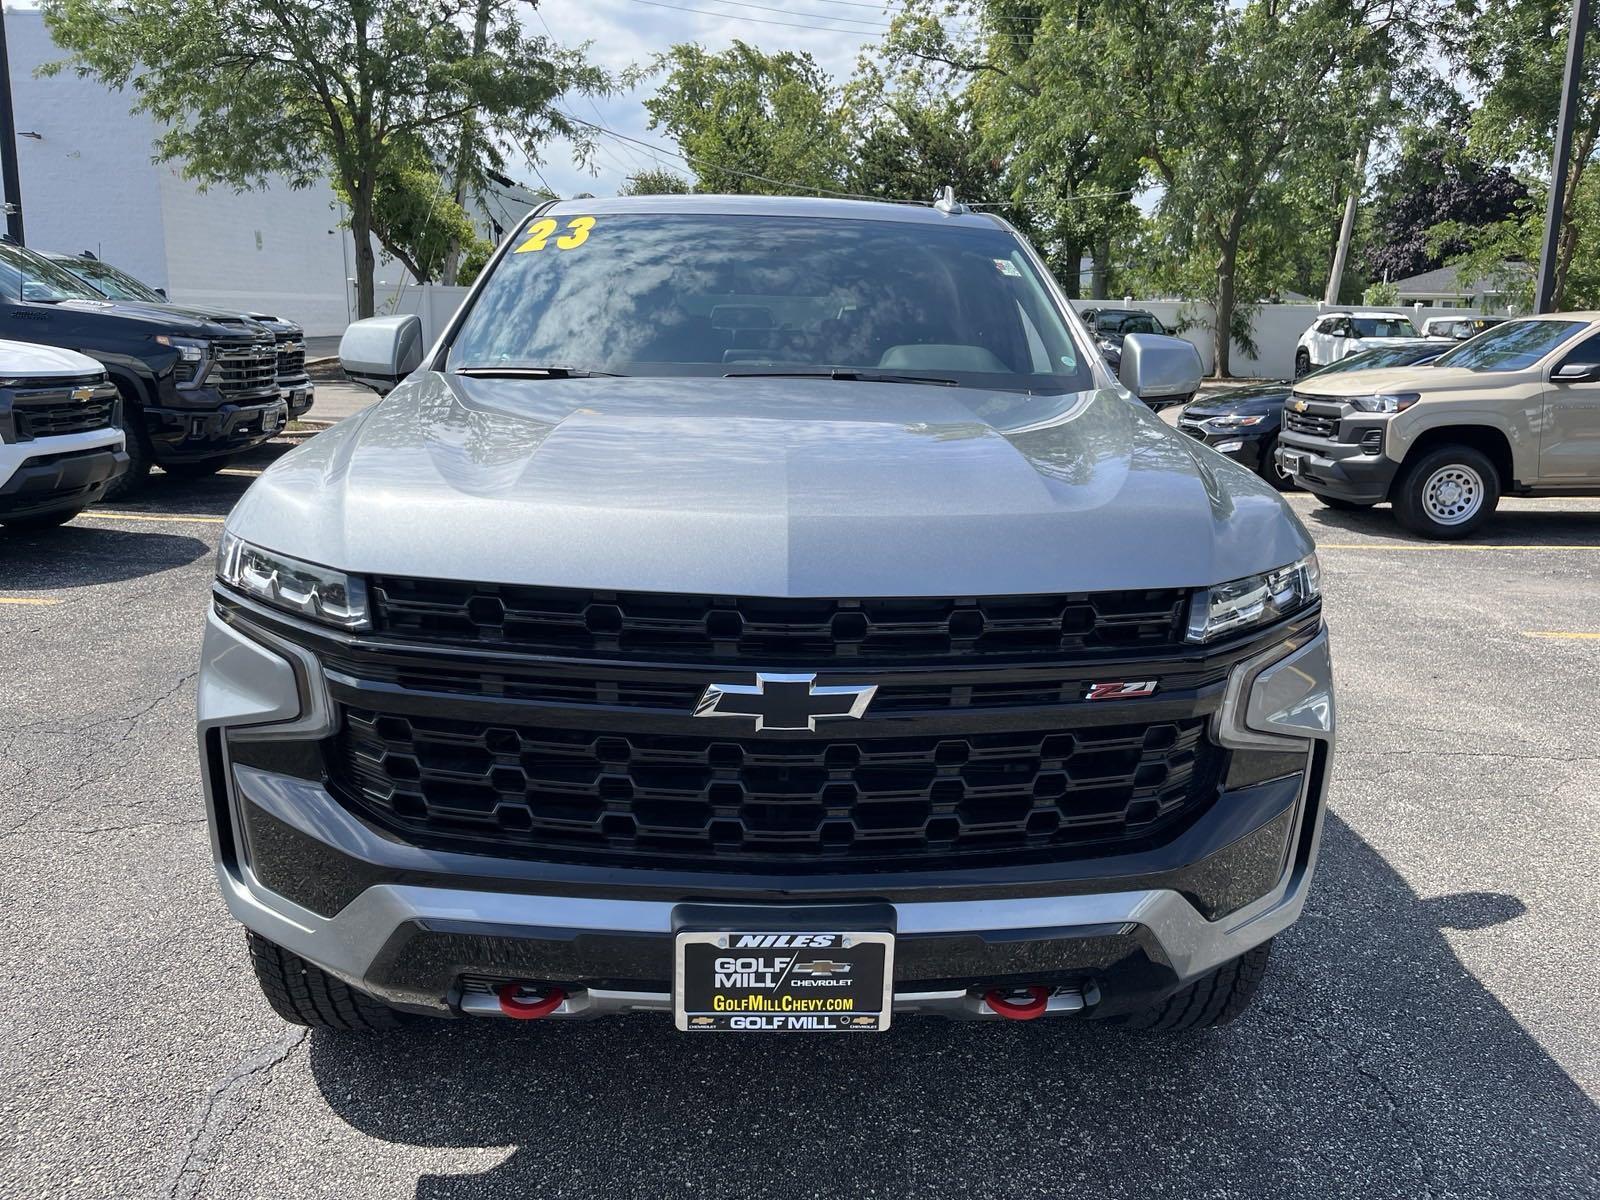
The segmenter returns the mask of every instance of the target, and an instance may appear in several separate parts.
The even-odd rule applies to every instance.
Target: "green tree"
[[[627,178],[619,189],[619,195],[628,196],[687,194],[692,190],[690,182],[676,172],[662,168],[649,168],[640,170]]]
[[[401,263],[418,282],[454,282],[464,255],[474,255],[489,243],[480,237],[465,210],[419,144],[393,150],[384,159],[375,175],[371,222],[372,234],[389,255]],[[339,179],[332,182],[336,195],[349,208],[352,202]]]
[[[162,126],[156,151],[201,184],[260,187],[275,173],[300,187],[326,176],[347,199],[355,245],[358,311],[364,316],[373,313],[374,233],[385,178],[391,195],[416,197],[409,175],[418,146],[428,162],[443,163],[459,150],[464,119],[470,116],[479,135],[469,140],[469,158],[478,165],[501,165],[494,134],[533,147],[559,132],[583,149],[593,143],[587,131],[567,119],[556,102],[567,92],[603,93],[611,80],[576,52],[527,33],[517,19],[516,0],[491,0],[481,52],[474,53],[472,22],[479,0],[432,0],[426,5],[382,0],[46,0],[42,7],[53,37],[72,57],[60,65],[133,91],[135,111],[149,112]]]
[[[713,54],[695,45],[678,45],[656,58],[655,68],[667,74],[655,96],[644,101],[652,129],[660,128],[674,138],[697,175],[700,190],[715,193],[779,194],[789,192],[842,190],[852,156],[838,89],[808,54],[784,51],[768,54],[737,39],[725,52]]]

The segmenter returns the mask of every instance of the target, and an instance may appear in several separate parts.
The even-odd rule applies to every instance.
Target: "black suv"
[[[0,242],[0,337],[75,349],[101,362],[122,395],[130,469],[108,489],[107,496],[123,495],[142,480],[153,463],[179,475],[207,474],[223,466],[229,457],[269,439],[283,424],[287,410],[279,394],[276,343],[271,329],[242,316],[220,316],[174,307],[110,300],[57,264],[12,242]]]
[[[314,401],[314,386],[307,371],[303,327],[277,316],[258,312],[247,312],[245,316],[266,326],[273,334],[277,349],[278,387],[291,419],[299,418],[309,411]],[[85,250],[78,255],[44,252],[44,257],[62,266],[108,299],[170,307],[165,290],[151,286]]]

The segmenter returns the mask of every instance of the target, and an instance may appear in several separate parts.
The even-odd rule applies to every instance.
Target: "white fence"
[[[1263,304],[1254,315],[1252,338],[1260,353],[1251,356],[1235,343],[1229,358],[1232,375],[1248,377],[1287,378],[1293,375],[1294,350],[1299,337],[1323,311],[1337,311],[1320,304]],[[379,313],[414,313],[422,319],[425,344],[431,344],[439,336],[468,293],[466,286],[412,285],[379,297]],[[1169,329],[1182,328],[1180,335],[1198,347],[1208,375],[1213,371],[1211,308],[1200,302],[1164,300],[1126,302],[1112,299],[1073,301],[1075,308],[1128,306],[1151,312]],[[1389,311],[1410,311],[1420,331],[1422,321],[1431,317],[1477,314],[1474,309],[1418,306],[1392,307]]]
[[[1235,342],[1230,353],[1230,374],[1243,377],[1288,378],[1293,375],[1294,352],[1300,336],[1321,314],[1364,306],[1328,306],[1321,304],[1262,304],[1256,311],[1251,335],[1259,353],[1251,356]],[[1198,346],[1208,375],[1214,371],[1212,347],[1212,309],[1202,302],[1163,300],[1125,302],[1119,299],[1072,301],[1075,308],[1129,307],[1151,312],[1169,329],[1183,327],[1179,335]],[[1371,306],[1388,311],[1408,311],[1420,331],[1422,322],[1428,318],[1461,315],[1479,315],[1474,308],[1395,306]]]

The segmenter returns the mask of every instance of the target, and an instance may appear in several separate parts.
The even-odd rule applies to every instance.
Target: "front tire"
[[[1406,466],[1394,489],[1393,504],[1398,521],[1408,531],[1433,540],[1460,540],[1475,534],[1495,512],[1500,498],[1500,483],[1497,468],[1485,454],[1469,446],[1452,445],[1432,450]]]
[[[1163,1003],[1148,1011],[1123,1018],[1118,1022],[1130,1028],[1155,1033],[1164,1033],[1220,1027],[1233,1021],[1248,1008],[1266,974],[1272,944],[1270,940],[1180,990]]]
[[[401,1014],[252,931],[247,933],[253,968],[262,991],[272,1009],[286,1021],[316,1029],[344,1032],[375,1032],[396,1029],[401,1023]]]
[[[1295,359],[1294,378],[1298,379],[1309,373],[1311,366],[1310,356],[1307,350],[1302,349],[1297,351]]]
[[[142,427],[142,414],[130,407],[125,392],[123,404],[126,452],[129,460],[125,471],[106,485],[100,500],[119,500],[131,495],[143,486],[150,472],[152,461],[152,451]]]

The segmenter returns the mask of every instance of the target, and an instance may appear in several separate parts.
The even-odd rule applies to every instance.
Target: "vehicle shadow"
[[[16,592],[50,592],[109,583],[121,583],[188,565],[214,552],[214,545],[193,536],[157,531],[132,532],[84,522],[37,533],[25,533],[0,529],[0,587]]]
[[[218,474],[193,478],[174,477],[156,467],[140,488],[127,498],[105,501],[95,506],[95,510],[151,515],[224,517],[263,470],[301,443],[301,439],[276,439],[232,460]]]
[[[1339,534],[1355,534],[1385,542],[1435,546],[1445,545],[1600,546],[1600,506],[1587,511],[1541,506],[1539,501],[1521,501],[1513,507],[1502,507],[1480,532],[1461,543],[1442,543],[1415,536],[1399,526],[1389,505],[1362,510],[1338,510],[1318,504],[1298,514],[1316,541],[1336,541]]]
[[[861,1039],[684,1037],[660,1017],[536,1026],[467,1022],[427,1024],[374,1042],[318,1033],[311,1038],[310,1067],[326,1103],[355,1129],[385,1141],[435,1148],[515,1147],[500,1165],[482,1174],[422,1176],[417,1200],[546,1195],[1037,1195],[1303,1197],[1336,1196],[1595,1196],[1600,1149],[1600,1111],[1555,1060],[1461,964],[1441,932],[1517,919],[1524,907],[1515,897],[1480,893],[1423,900],[1345,824],[1330,818],[1322,873],[1305,919],[1280,939],[1267,986],[1248,1015],[1224,1030],[1178,1038],[1145,1037],[1086,1022],[962,1025],[902,1019],[888,1035]]]

